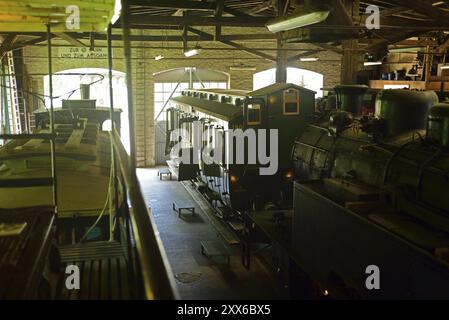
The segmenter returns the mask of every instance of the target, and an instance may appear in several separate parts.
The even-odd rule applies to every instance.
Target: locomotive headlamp
[[[284,176],[286,180],[290,180],[294,178],[294,172],[292,171],[287,171]]]

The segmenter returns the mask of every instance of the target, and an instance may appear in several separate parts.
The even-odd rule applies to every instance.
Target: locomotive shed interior
[[[0,299],[91,300],[101,299],[270,300],[449,299],[449,28],[449,1],[421,0],[89,0],[0,0]]]

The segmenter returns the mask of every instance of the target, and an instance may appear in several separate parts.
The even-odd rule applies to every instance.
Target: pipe
[[[109,83],[110,108],[111,132],[115,132],[114,106],[113,91],[112,71],[113,66],[112,53],[112,41],[111,37],[112,33],[112,26],[110,23],[107,30],[108,59]],[[115,213],[117,214],[119,209],[118,198],[118,180],[117,173],[113,175],[114,183],[114,191],[114,203]],[[117,172],[117,166],[115,157],[115,153],[113,149],[112,140],[111,143],[111,169],[115,173]],[[110,222],[110,241],[113,241],[113,222],[112,213],[109,216]]]
[[[53,82],[52,75],[53,77],[52,64],[52,52],[51,41],[52,37],[51,30],[51,26],[49,22],[46,26],[47,26],[47,38],[48,60],[49,87],[50,109],[49,119],[50,121],[50,130],[51,134],[55,135],[54,115],[53,92]],[[51,150],[51,170],[53,181],[53,201],[55,208],[56,215],[58,211],[57,190],[56,163],[56,153],[55,136],[50,140]]]
[[[126,79],[128,95],[128,115],[129,125],[130,147],[130,161],[129,159],[130,170],[132,173],[133,179],[138,180],[135,173],[136,167],[136,148],[135,125],[135,115],[133,94],[132,71],[131,56],[130,33],[130,24],[129,19],[130,13],[127,0],[122,0],[122,9],[121,22],[123,35],[124,51],[126,74]]]

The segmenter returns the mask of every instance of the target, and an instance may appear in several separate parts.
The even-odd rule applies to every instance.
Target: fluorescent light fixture
[[[449,65],[445,64],[447,65],[443,65],[439,68],[442,70],[446,70],[449,69]]]
[[[394,48],[390,48],[389,51],[391,53],[395,53],[412,52],[421,52],[425,50],[425,47],[392,47]]]
[[[157,55],[157,57],[156,55],[154,59],[157,61],[164,59],[164,56],[162,55]]]
[[[364,62],[364,66],[371,66],[382,65],[382,62],[380,61],[373,61],[371,62]]]
[[[195,47],[195,48],[188,50],[184,52],[185,57],[191,57],[196,55],[200,53],[201,49],[200,47]]]
[[[432,6],[439,6],[445,4],[445,1],[438,1],[434,3],[432,3]]]
[[[303,62],[315,62],[319,60],[320,59],[315,57],[312,57],[308,58],[300,58],[300,61]]]
[[[275,33],[303,27],[314,24],[322,22],[327,19],[330,13],[330,10],[322,8],[316,8],[315,11],[308,11],[301,10],[294,14],[281,17],[270,20],[266,25],[269,31]]]
[[[110,22],[111,24],[115,24],[116,21],[120,18],[122,6],[121,8],[121,1],[119,0],[115,0],[114,8],[114,12]]]

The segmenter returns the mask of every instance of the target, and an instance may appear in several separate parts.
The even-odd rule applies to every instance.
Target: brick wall
[[[232,50],[225,50],[228,46],[215,42],[203,42],[199,44],[204,48],[223,48],[223,50],[203,50],[200,55],[190,58],[185,58],[179,48],[182,47],[182,43],[172,42],[168,43],[142,42],[132,42],[132,67],[133,93],[136,119],[135,127],[136,131],[137,160],[138,166],[154,166],[154,152],[155,146],[153,92],[154,83],[153,73],[175,68],[186,67],[193,67],[217,70],[230,74],[230,84],[233,89],[252,90],[253,73],[275,67],[275,63],[255,56],[247,52]],[[340,82],[341,58],[338,54],[323,51],[315,55],[320,58],[319,62],[310,63],[294,61],[289,66],[302,68],[324,74],[324,87],[333,87]],[[24,60],[26,69],[31,75],[36,92],[43,93],[43,74],[48,73],[47,62],[47,50],[45,46],[31,46],[24,49]],[[108,68],[107,59],[77,59],[59,58],[59,45],[66,45],[68,43],[55,39],[53,53],[53,72],[61,71],[74,68]],[[114,70],[125,72],[122,48],[113,48],[113,62]],[[230,71],[229,67],[241,63],[257,67],[257,71]],[[275,44],[273,41],[265,42],[259,40],[246,44],[255,47],[274,48]],[[166,58],[156,62],[153,57],[162,52]],[[303,44],[295,46],[302,49],[308,49],[310,45]],[[104,41],[97,41],[96,46],[102,46],[106,45]],[[113,42],[113,46],[122,46],[121,41]],[[139,29],[132,34],[144,34]],[[161,45],[164,49],[149,48]],[[269,54],[275,56],[275,51],[270,51]],[[290,55],[297,54],[291,51]],[[152,31],[153,35],[158,31]]]

